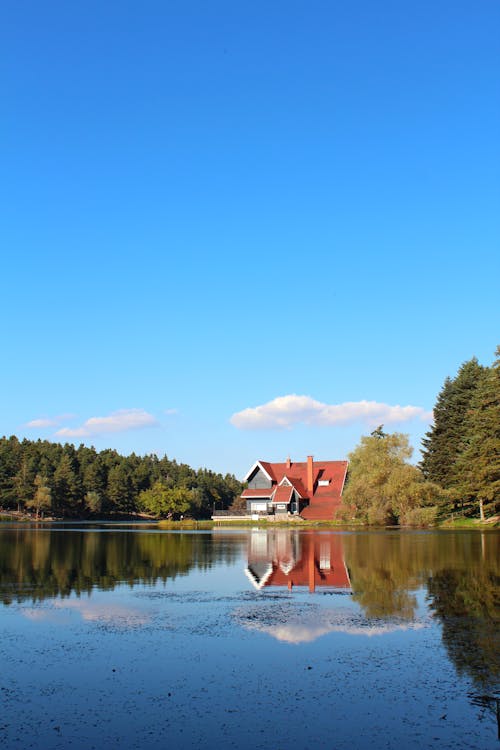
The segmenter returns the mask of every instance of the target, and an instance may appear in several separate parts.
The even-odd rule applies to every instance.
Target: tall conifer
[[[481,379],[472,399],[470,409],[464,424],[464,448],[457,462],[455,469],[457,487],[464,499],[479,503],[480,518],[484,518],[484,503],[493,503],[492,512],[497,511],[500,504],[500,345],[496,350],[496,360]]]
[[[447,378],[438,397],[434,412],[434,424],[422,442],[424,447],[421,468],[426,479],[436,483],[447,490],[457,485],[456,463],[466,446],[465,424],[470,410],[474,394],[485,374],[486,370],[474,358],[462,365],[454,379]]]

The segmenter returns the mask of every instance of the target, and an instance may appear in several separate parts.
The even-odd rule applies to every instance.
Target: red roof
[[[290,482],[301,498],[305,498],[308,497],[308,494],[300,479],[292,477],[287,474],[286,477]]]
[[[274,463],[262,461],[258,462],[277,484],[286,476],[302,496],[311,500],[316,497],[340,498],[344,483],[347,470],[348,461],[319,461],[313,460],[313,493],[309,492],[307,488],[307,462],[291,462],[289,467],[286,463]],[[319,481],[329,481],[328,485],[320,486]]]
[[[273,498],[273,503],[283,503],[288,504],[291,500],[294,488],[290,485],[283,484],[278,487]]]

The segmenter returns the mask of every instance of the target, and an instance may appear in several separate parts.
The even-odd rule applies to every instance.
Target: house
[[[292,462],[289,457],[285,463],[274,463],[258,460],[251,468],[243,480],[249,485],[242,493],[241,497],[246,500],[247,512],[253,516],[271,515],[287,517],[293,515],[312,520],[332,520],[340,504],[348,466],[348,461],[314,461],[313,456],[308,456],[306,462]]]

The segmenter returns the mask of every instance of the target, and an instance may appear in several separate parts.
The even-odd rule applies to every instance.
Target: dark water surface
[[[8,748],[229,748],[281,750],[292,748],[369,749],[388,748],[499,748],[497,702],[500,697],[500,534],[496,532],[339,532],[280,529],[183,532],[161,531],[153,527],[124,525],[31,527],[2,524],[0,531],[0,746]]]

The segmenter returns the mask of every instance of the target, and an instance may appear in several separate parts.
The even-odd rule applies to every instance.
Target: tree
[[[111,468],[108,475],[108,480],[107,491],[108,499],[113,510],[121,512],[128,513],[135,511],[135,504],[130,476],[127,470],[126,462],[122,460],[116,465]]]
[[[16,495],[18,512],[20,512],[22,507],[29,504],[33,497],[34,492],[33,488],[34,474],[32,461],[30,459],[26,450],[24,450],[21,460],[20,467],[14,478],[14,484]]]
[[[363,436],[359,445],[349,456],[349,475],[343,495],[344,505],[349,506],[357,517],[370,524],[415,523],[432,520],[435,514],[434,504],[439,494],[438,488],[431,483],[424,481],[420,469],[408,463],[413,451],[409,443],[408,436],[400,433],[386,434],[380,428],[369,436]]]
[[[96,493],[103,499],[106,490],[107,480],[107,473],[100,456],[97,455],[92,463],[89,463],[83,467],[81,465],[81,471],[83,468],[83,477],[82,479],[83,489],[86,494],[92,493]]]
[[[145,490],[141,492],[138,499],[140,507],[145,511],[159,517],[167,517],[178,516],[187,512],[196,500],[195,492],[181,487],[177,488],[170,488],[163,480],[158,480],[149,490]]]
[[[86,493],[84,500],[86,509],[92,514],[100,513],[102,509],[102,499],[99,493],[95,491],[90,491]]]
[[[447,377],[439,395],[434,410],[434,424],[423,440],[422,460],[420,465],[425,478],[438,484],[445,489],[452,489],[457,484],[456,463],[466,445],[464,427],[475,393],[485,374],[485,368],[480,365],[475,357],[461,366],[454,380]]]
[[[33,498],[28,501],[27,505],[35,510],[36,518],[51,508],[51,503],[52,495],[50,486],[47,477],[37,474],[34,481],[36,489]]]
[[[484,521],[484,503],[493,503],[493,513],[497,510],[500,503],[500,345],[495,351],[496,359],[480,382],[474,394],[464,425],[464,447],[456,465],[456,483],[457,489],[464,499],[478,504],[480,518]]]
[[[371,432],[371,436],[377,438],[382,439],[387,437],[387,432],[386,434],[383,430],[383,423],[376,428],[376,429]]]
[[[21,445],[16,437],[13,436],[9,438],[3,437],[0,440],[0,506],[13,507],[17,502],[17,495],[15,483],[15,477],[20,466],[22,451]]]
[[[54,474],[53,482],[55,507],[64,514],[77,515],[81,499],[81,490],[79,484],[79,479],[73,467],[73,462],[72,458],[68,452],[63,452],[60,462]]]

